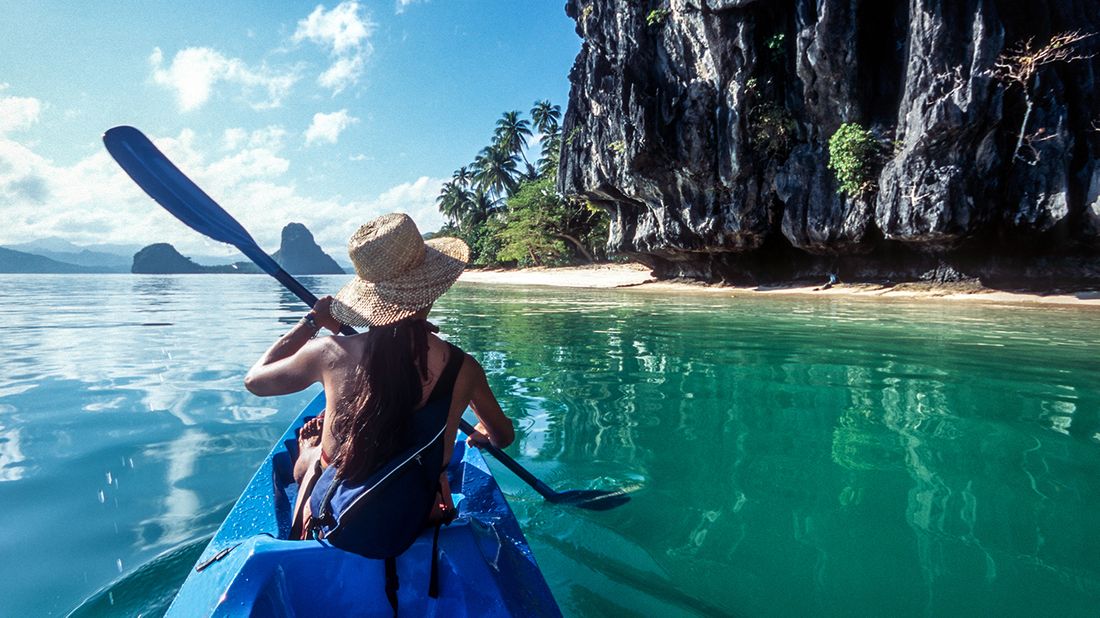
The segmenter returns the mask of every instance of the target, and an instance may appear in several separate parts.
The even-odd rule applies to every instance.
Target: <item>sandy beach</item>
[[[847,284],[839,283],[826,290],[814,285],[748,286],[713,285],[683,280],[658,281],[647,267],[639,264],[601,264],[590,266],[502,270],[498,269],[468,270],[462,274],[460,281],[479,284],[541,286],[598,289],[623,288],[638,292],[659,293],[770,296],[797,295],[899,300],[924,300],[964,302],[1086,306],[1100,308],[1100,290],[1045,294],[996,290],[968,284],[950,284],[904,283],[890,286],[864,283]]]
[[[463,282],[487,284],[541,286],[600,289],[611,288],[632,287],[656,281],[649,268],[639,264],[600,264],[587,266],[548,268],[542,267],[518,269],[469,269],[463,272],[459,280]]]

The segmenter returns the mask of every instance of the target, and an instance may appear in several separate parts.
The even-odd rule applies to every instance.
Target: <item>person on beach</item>
[[[490,443],[502,449],[514,440],[512,421],[503,413],[479,362],[437,336],[438,328],[426,320],[434,302],[455,282],[468,261],[469,251],[465,243],[457,238],[435,238],[425,242],[412,219],[403,214],[387,214],[365,224],[349,239],[348,251],[357,275],[334,296],[320,298],[311,311],[267,350],[246,375],[245,387],[259,397],[296,393],[317,382],[323,385],[327,400],[324,414],[307,422],[299,431],[299,455],[293,472],[299,488],[292,533],[304,539],[309,533],[311,517],[310,494],[325,469],[334,466],[336,478],[358,482],[383,466],[407,445],[402,443],[429,404],[441,400],[449,402],[443,439],[444,449],[443,466],[449,461],[461,415],[469,404],[480,421],[466,442],[474,447]],[[424,513],[426,523],[446,518],[453,505],[443,469],[434,506]],[[315,337],[323,327],[337,334],[343,325],[369,326],[369,331],[352,336]]]

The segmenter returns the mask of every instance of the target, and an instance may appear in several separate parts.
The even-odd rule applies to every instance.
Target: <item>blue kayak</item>
[[[267,457],[203,553],[171,605],[167,616],[389,616],[393,614],[384,592],[384,561],[368,559],[336,548],[322,541],[287,541],[297,489],[291,473],[297,449],[297,430],[308,419],[324,410],[324,393],[309,403]],[[478,449],[467,449],[460,437],[447,470],[458,517],[441,531],[439,539],[439,597],[433,600],[427,594],[432,546],[431,530],[425,532],[397,559],[399,614],[411,616],[561,616],[559,610],[518,523]]]

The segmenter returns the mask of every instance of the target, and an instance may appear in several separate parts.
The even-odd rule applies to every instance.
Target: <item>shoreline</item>
[[[683,280],[657,280],[646,266],[634,263],[624,264],[604,264],[570,267],[542,267],[519,269],[477,269],[465,271],[458,281],[486,285],[509,285],[591,289],[613,289],[643,292],[737,296],[803,296],[881,300],[904,300],[1036,305],[1055,305],[1100,308],[1100,290],[1044,293],[990,289],[973,283],[935,284],[920,282],[894,284],[856,283],[838,283],[828,289],[802,282],[762,286],[738,286]]]

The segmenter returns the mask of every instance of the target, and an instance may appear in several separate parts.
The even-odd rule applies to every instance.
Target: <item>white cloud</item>
[[[443,225],[444,219],[437,207],[436,201],[445,179],[431,178],[424,176],[413,182],[400,184],[389,189],[367,204],[366,211],[375,216],[391,212],[403,212],[409,214],[414,220],[422,233],[437,230]]]
[[[7,96],[0,96],[0,135],[15,131],[27,129],[38,121],[42,106],[38,99],[31,97]],[[6,84],[1,84],[6,88]]]
[[[383,213],[398,211],[409,213],[423,232],[436,230],[444,223],[434,201],[445,179],[424,177],[389,188],[372,199],[319,198],[301,193],[290,176],[291,162],[280,154],[282,131],[278,126],[252,131],[234,130],[205,142],[190,129],[168,138],[153,138],[154,143],[188,176],[224,207],[270,252],[277,248],[283,226],[290,221],[305,223],[328,254],[345,261],[343,250],[350,235],[364,222]],[[72,165],[58,165],[17,141],[0,136],[0,208],[6,224],[0,228],[0,245],[54,236],[79,244],[144,244],[169,241],[185,255],[218,253],[224,247],[200,236],[155,205],[102,149]],[[236,148],[225,149],[231,140]]]
[[[269,150],[260,148],[253,148],[238,152],[231,156],[219,160],[209,166],[206,170],[206,174],[217,179],[219,185],[231,187],[245,180],[255,178],[270,178],[280,176],[289,169],[289,161],[280,157]]]
[[[395,11],[398,15],[399,14],[403,13],[408,6],[414,4],[419,3],[426,0],[397,0]]]
[[[330,11],[326,11],[323,5],[318,5],[306,19],[300,20],[293,38],[296,42],[307,39],[319,45],[329,47],[336,54],[343,54],[356,51],[364,44],[373,31],[374,26],[366,15],[360,16],[358,2],[344,1]]]
[[[242,95],[254,109],[267,109],[280,106],[283,98],[287,95],[298,78],[296,70],[275,71],[263,66],[256,68],[250,67],[240,59],[227,57],[214,49],[205,47],[190,47],[177,52],[168,66],[164,67],[164,54],[158,46],[149,57],[153,80],[157,84],[174,91],[181,111],[191,111],[203,106],[211,97],[219,82],[239,86]]]
[[[341,132],[353,124],[357,123],[358,119],[351,116],[345,108],[333,113],[318,113],[314,114],[311,124],[305,133],[306,144],[309,145],[319,141],[323,141],[331,143],[336,143]]]
[[[357,55],[337,59],[331,66],[318,77],[318,84],[332,90],[334,95],[338,94],[348,86],[354,84],[362,72],[364,61],[363,56]]]
[[[101,151],[71,166],[58,166],[21,143],[0,137],[0,201],[5,221],[2,241],[14,242],[59,235],[73,242],[133,242],[134,238],[127,238],[126,230],[149,228],[165,232],[166,227],[156,221],[154,209],[149,207],[148,199],[118,167],[105,151]]]
[[[331,90],[334,95],[357,82],[363,71],[366,57],[373,51],[369,41],[376,27],[365,11],[361,11],[358,2],[344,1],[329,11],[322,5],[318,5],[307,18],[300,20],[292,39],[295,43],[307,40],[329,51],[334,58],[333,64],[320,75],[317,80],[320,85]]]
[[[287,132],[282,126],[272,125],[251,132],[239,127],[226,129],[223,134],[223,150],[235,150],[243,146],[254,148],[262,148],[274,151],[280,150],[283,146]]]
[[[223,134],[223,148],[226,150],[235,150],[248,139],[248,131],[238,127],[226,129]]]

